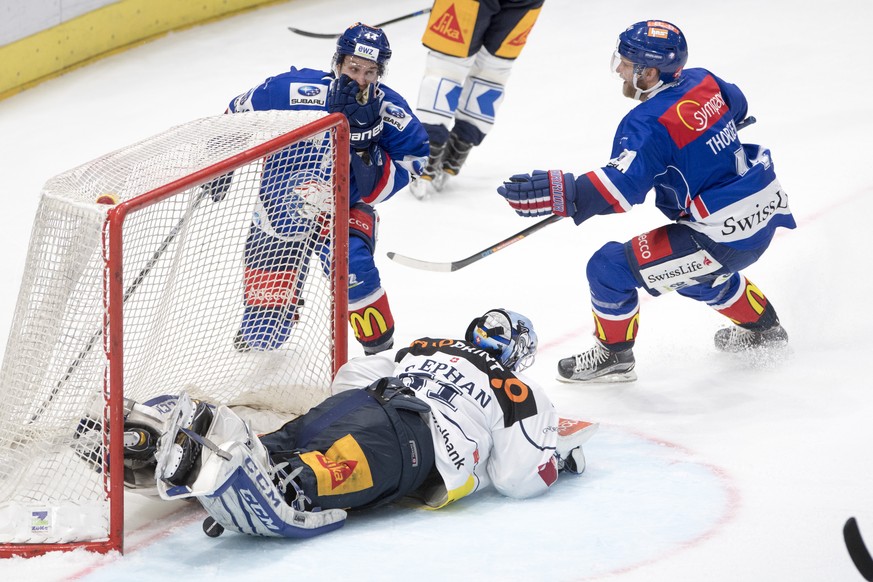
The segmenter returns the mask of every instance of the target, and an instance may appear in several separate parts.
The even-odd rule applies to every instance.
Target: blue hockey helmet
[[[496,357],[504,366],[514,371],[521,371],[531,366],[534,361],[538,343],[537,336],[529,319],[515,312],[503,309],[492,309],[471,322],[465,335],[467,341],[487,351]]]
[[[687,43],[683,34],[679,28],[669,22],[657,20],[649,20],[636,23],[630,26],[619,35],[616,52],[622,57],[635,64],[641,71],[645,68],[657,68],[660,72],[660,80],[665,84],[678,80],[687,61],[688,55]]]
[[[341,64],[345,54],[376,62],[379,66],[379,76],[383,75],[388,62],[391,57],[392,53],[388,39],[383,30],[379,28],[375,28],[358,22],[348,27],[344,33],[337,38],[336,51],[333,58],[333,65],[334,69]]]

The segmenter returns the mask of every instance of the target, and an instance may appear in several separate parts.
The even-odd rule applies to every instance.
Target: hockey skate
[[[628,382],[635,381],[637,377],[634,371],[635,361],[632,349],[621,351],[610,351],[600,342],[596,340],[595,346],[585,352],[560,360],[558,364],[558,381],[573,383],[599,383]]]
[[[555,455],[559,471],[565,471],[580,475],[585,471],[586,463],[582,445],[587,442],[599,428],[599,424],[579,420],[564,418],[559,418],[558,425],[558,437]]]
[[[468,156],[474,144],[461,140],[455,133],[451,133],[443,157],[441,167],[443,173],[448,176],[454,176],[458,175]]]
[[[785,348],[788,344],[788,336],[781,324],[777,323],[771,327],[762,331],[749,330],[739,326],[734,326],[717,330],[714,337],[715,346],[717,350],[730,353],[737,353],[749,350],[762,349]]]
[[[410,191],[418,200],[424,200],[436,192],[441,191],[444,186],[447,177],[441,169],[443,155],[446,148],[446,143],[439,144],[432,142],[430,144],[430,153],[428,157],[427,163],[422,173],[418,178],[411,181],[410,186]]]

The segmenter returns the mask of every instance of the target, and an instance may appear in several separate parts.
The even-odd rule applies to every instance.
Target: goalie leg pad
[[[250,535],[270,537],[308,538],[335,530],[344,524],[347,514],[343,509],[332,509],[321,511],[299,511],[288,505],[283,494],[273,482],[271,473],[244,443],[236,442],[221,448],[230,453],[232,459],[225,461],[213,456],[227,466],[224,473],[225,479],[213,494],[197,497],[201,504],[213,519],[227,530]]]

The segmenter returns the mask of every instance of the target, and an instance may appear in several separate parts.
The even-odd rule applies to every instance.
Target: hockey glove
[[[225,197],[230,187],[232,180],[233,172],[230,172],[202,185],[202,193],[211,197],[212,201],[217,203],[222,201]]]
[[[540,216],[552,213],[561,216],[571,216],[576,213],[575,196],[575,180],[573,174],[564,173],[559,170],[542,171],[536,170],[531,174],[515,174],[510,179],[497,189],[498,193],[505,198],[518,215],[528,217]]]
[[[332,82],[328,90],[327,99],[327,106],[330,113],[342,113],[348,120],[350,127],[350,144],[352,148],[358,150],[367,149],[370,145],[379,141],[383,127],[381,112],[383,93],[376,88],[375,84],[368,85],[364,90],[360,90],[357,82],[344,74]]]

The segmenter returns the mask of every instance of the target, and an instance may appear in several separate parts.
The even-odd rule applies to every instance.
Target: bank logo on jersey
[[[308,83],[291,83],[289,87],[289,104],[292,106],[298,105],[321,106],[325,105],[326,101],[326,96],[325,87]]]
[[[659,118],[659,122],[665,127],[676,145],[680,149],[697,139],[718,122],[729,110],[717,84],[712,76],[708,75],[703,81],[684,95]]]

